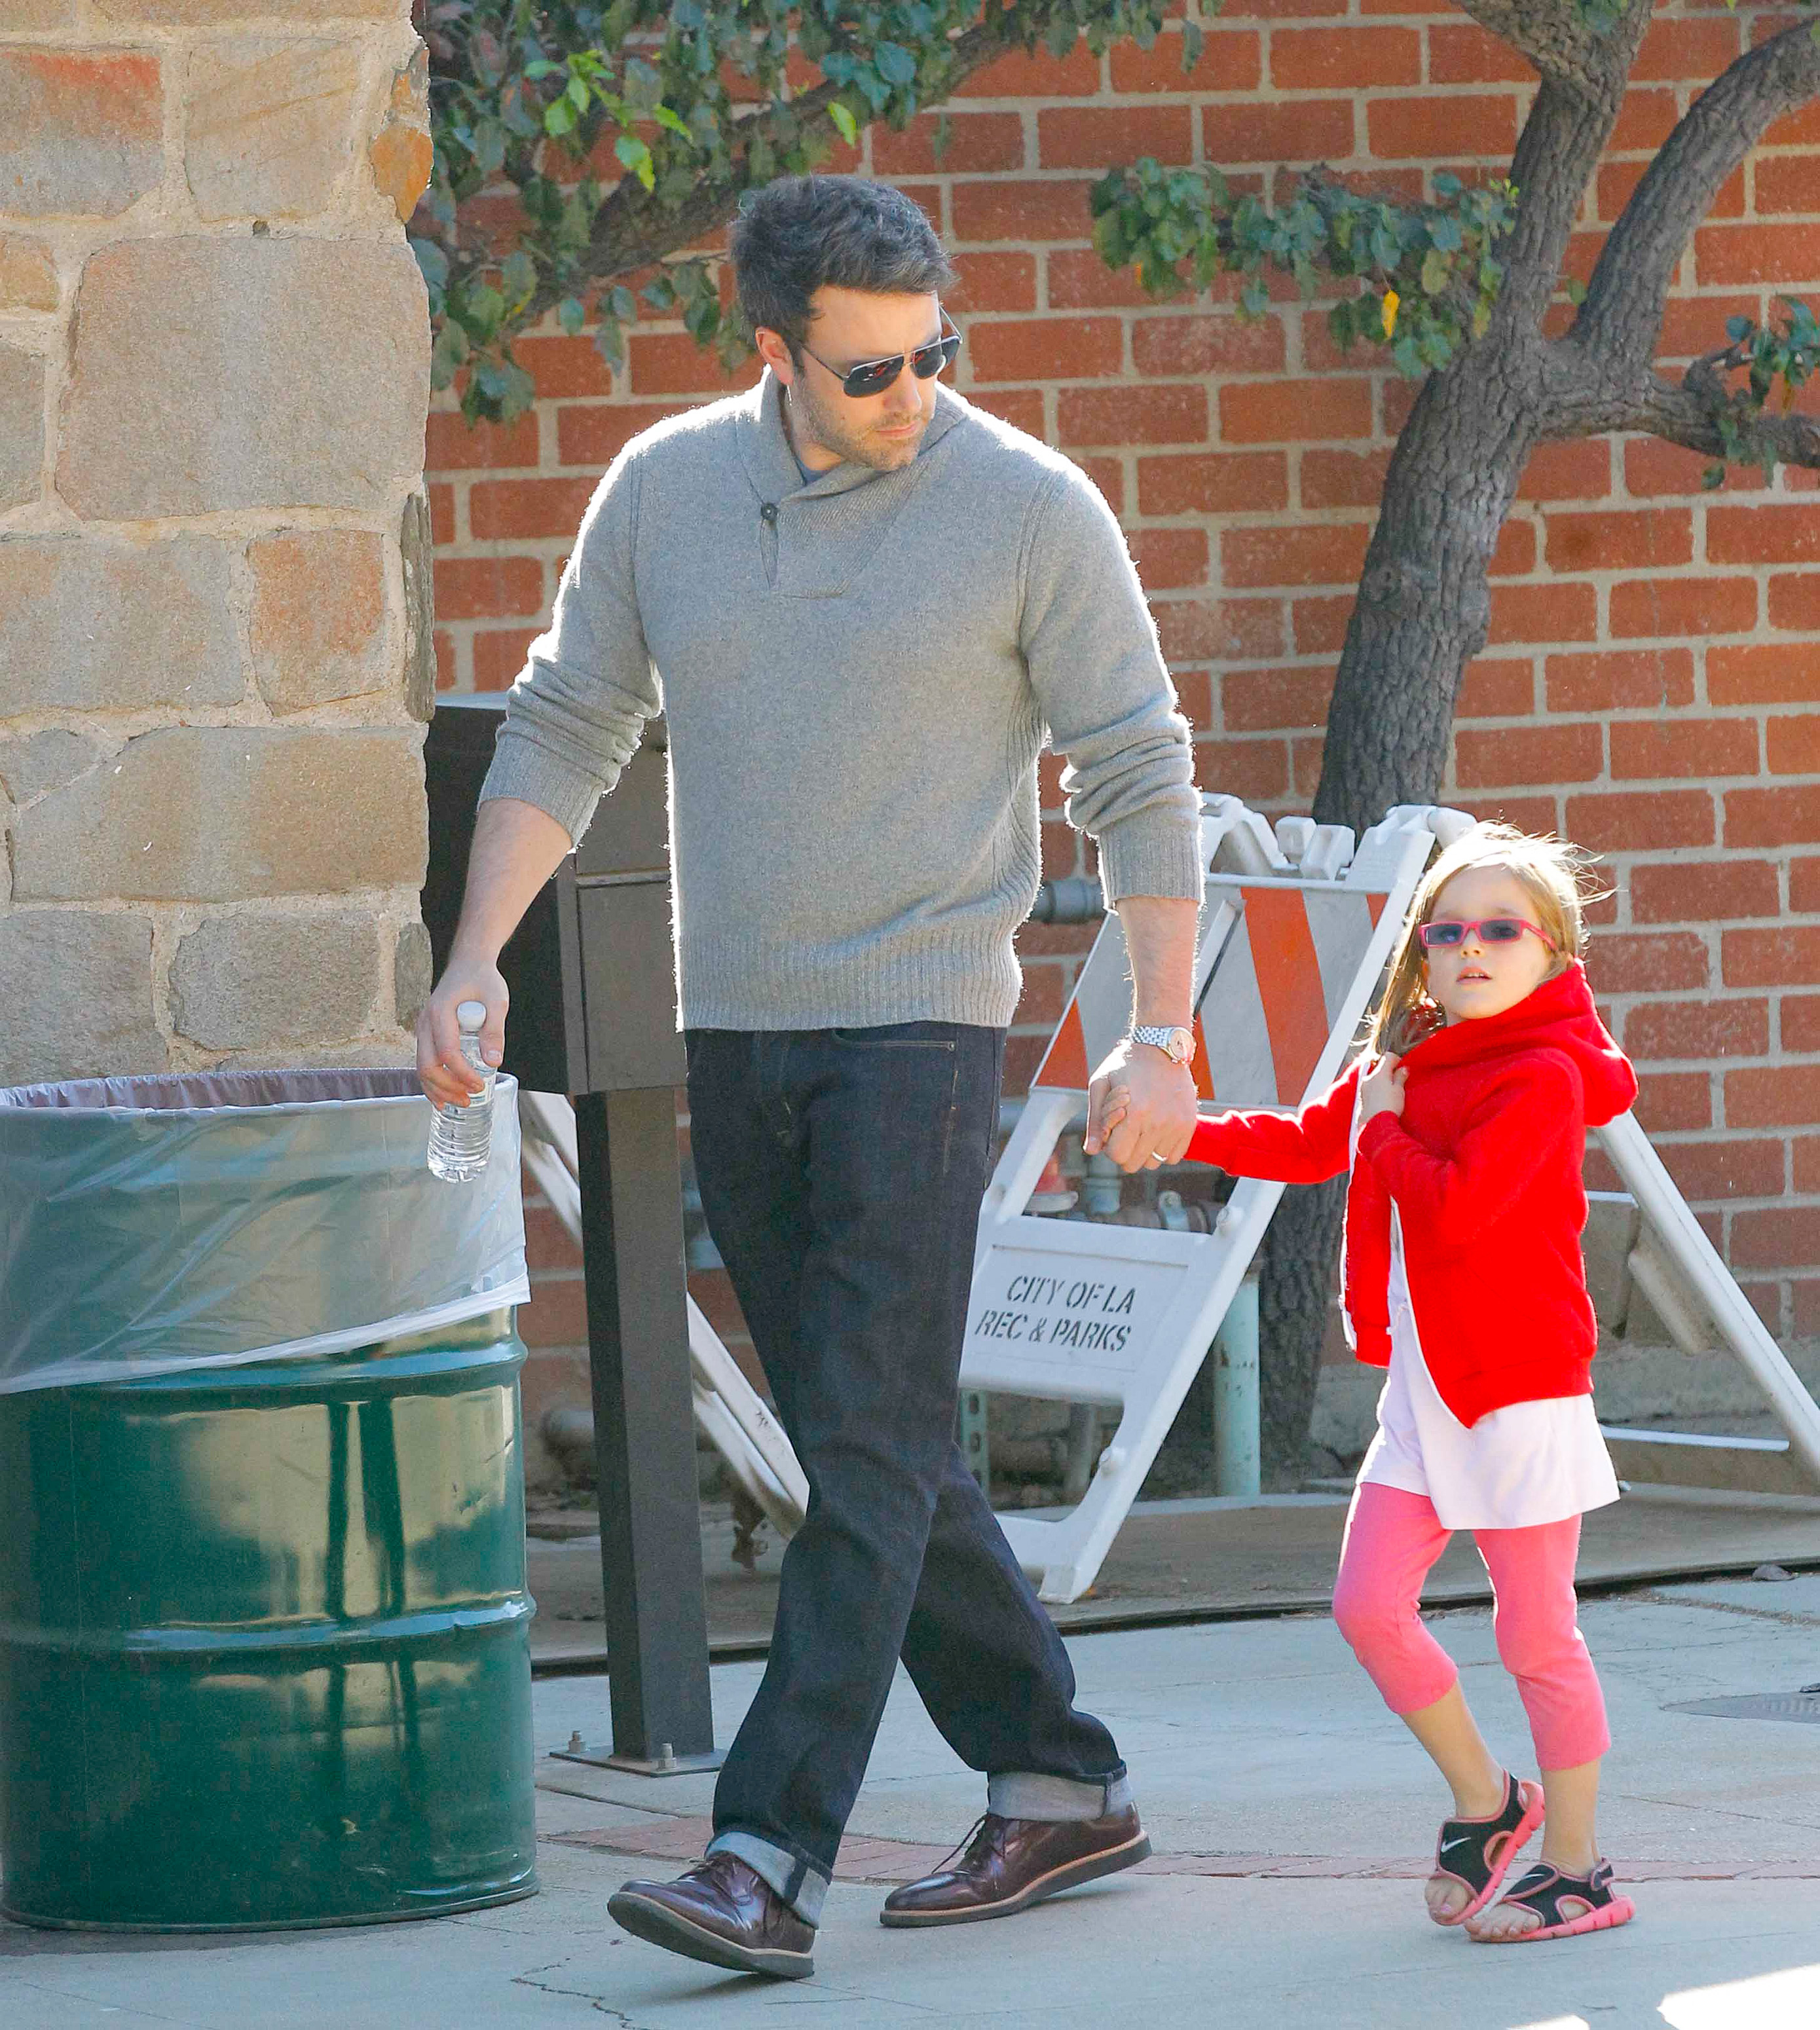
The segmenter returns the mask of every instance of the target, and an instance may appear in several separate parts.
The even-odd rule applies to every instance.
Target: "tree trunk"
[[[1647,8],[1639,0],[1609,50],[1619,84],[1601,93],[1549,79],[1541,86],[1510,172],[1520,194],[1517,227],[1504,249],[1505,281],[1487,336],[1425,383],[1397,444],[1340,661],[1313,815],[1318,823],[1347,824],[1361,834],[1395,804],[1434,802],[1446,774],[1455,701],[1466,667],[1483,645],[1490,629],[1489,565],[1528,459],[1548,418],[1549,351],[1539,330],[1583,194],[1608,138]],[[1344,1181],[1287,1192],[1268,1235],[1260,1292],[1264,1465],[1275,1485],[1292,1484],[1303,1470],[1344,1203]]]

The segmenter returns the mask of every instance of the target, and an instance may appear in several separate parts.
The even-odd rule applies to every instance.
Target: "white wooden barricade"
[[[1261,1240],[1284,1188],[1258,1180],[1240,1180],[1208,1236],[1028,1216],[1024,1209],[1060,1134],[1081,1114],[1092,1069],[1126,1032],[1130,1009],[1127,955],[1116,914],[1107,915],[985,1196],[961,1374],[966,1386],[1118,1408],[1121,1419],[1082,1501],[1059,1521],[1002,1515],[1006,1537],[1046,1601],[1070,1602],[1092,1584]],[[1200,843],[1209,876],[1195,972],[1196,1077],[1204,1099],[1217,1105],[1294,1108],[1338,1076],[1431,851],[1471,825],[1465,814],[1430,806],[1398,806],[1354,846],[1351,831],[1286,819],[1275,829],[1234,798],[1204,798]]]
[[[800,1463],[772,1412],[749,1384],[705,1314],[690,1297],[687,1308],[694,1418],[739,1482],[784,1538],[795,1534],[806,1515],[809,1490]],[[521,1091],[519,1101],[523,1161],[564,1227],[580,1245],[582,1236],[577,1143],[573,1105],[565,1096]]]
[[[1729,1349],[1753,1377],[1788,1434],[1788,1444],[1817,1486],[1820,1486],[1820,1410],[1711,1244],[1632,1114],[1626,1114],[1596,1133],[1641,1214],[1644,1241],[1653,1240],[1681,1272]],[[1671,1283],[1664,1288],[1658,1263],[1650,1292],[1683,1351],[1703,1351],[1703,1333]],[[1650,1275],[1651,1256],[1646,1245],[1632,1253],[1631,1272]],[[1609,1436],[1631,1439],[1679,1434],[1625,1432],[1613,1427]]]

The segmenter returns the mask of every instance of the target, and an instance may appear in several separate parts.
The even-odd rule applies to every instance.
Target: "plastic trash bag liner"
[[[465,1184],[438,1180],[426,1166],[433,1109],[410,1070],[243,1071],[96,1080],[0,1090],[0,1392],[95,1382],[258,1360],[330,1355],[527,1301],[515,1080],[497,1079],[488,1169]]]

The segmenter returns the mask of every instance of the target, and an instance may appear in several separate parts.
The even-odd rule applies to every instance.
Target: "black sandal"
[[[1542,1920],[1541,1926],[1502,1938],[1474,1938],[1476,1943],[1522,1943],[1576,1935],[1624,1924],[1636,1915],[1632,1900],[1613,1891],[1613,1869],[1609,1861],[1601,1860],[1585,1877],[1573,1877],[1546,1863],[1533,1865],[1502,1901],[1535,1913]],[[1570,1901],[1580,1905],[1577,1911],[1569,1914],[1561,1906]]]
[[[1456,1882],[1467,1891],[1468,1901],[1461,1909],[1447,1916],[1429,1913],[1436,1924],[1456,1928],[1483,1909],[1495,1894],[1513,1859],[1542,1824],[1544,1816],[1543,1794],[1539,1784],[1519,1780],[1506,1772],[1505,1800],[1498,1812],[1485,1818],[1450,1819],[1443,1822],[1438,1838],[1434,1876]]]

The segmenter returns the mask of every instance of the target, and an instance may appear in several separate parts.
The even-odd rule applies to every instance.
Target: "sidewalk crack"
[[[565,1959],[512,1976],[512,1984],[527,1986],[542,1992],[588,2001],[593,2009],[621,2026],[623,2030],[652,2030],[652,2026],[638,2024],[629,2015],[607,2003],[602,1998],[587,1991],[567,1987],[536,1978],[538,1975],[563,1972],[569,1962]]]

